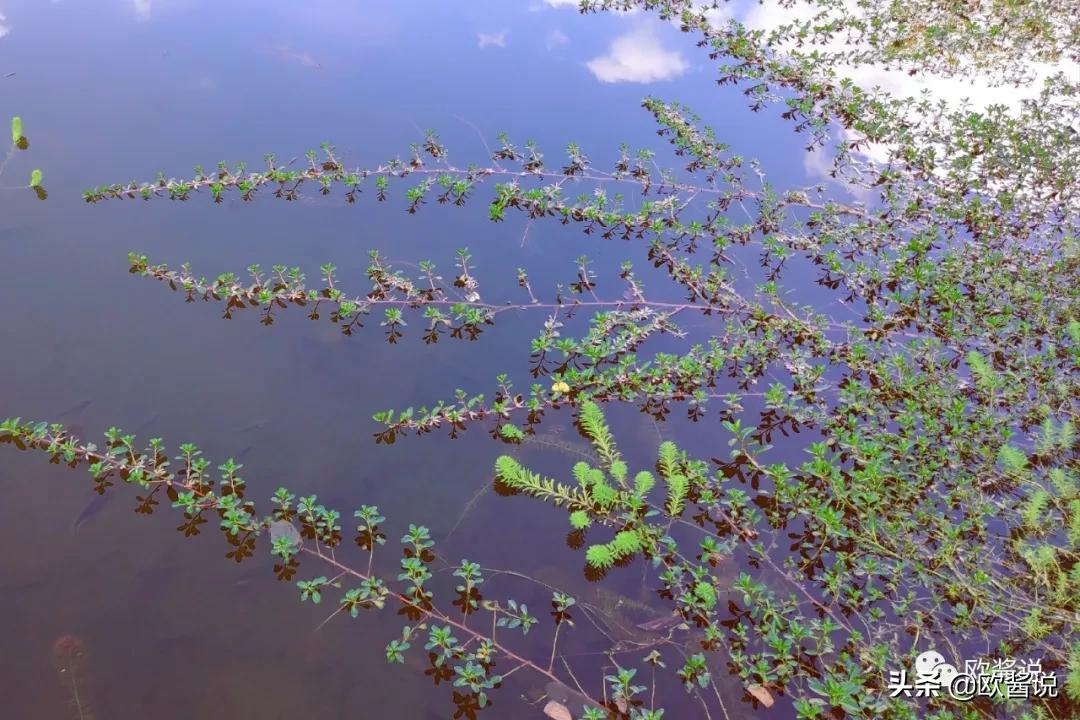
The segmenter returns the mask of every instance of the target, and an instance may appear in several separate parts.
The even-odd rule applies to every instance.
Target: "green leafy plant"
[[[29,148],[29,142],[24,133],[24,128],[22,118],[14,115],[11,120],[11,133],[12,143],[6,155],[0,162],[0,175],[2,175],[5,168],[18,150],[25,150]],[[28,185],[22,187],[32,188],[39,199],[46,199],[48,194],[42,184],[43,177],[41,169],[35,169],[31,171]]]
[[[319,564],[321,574],[296,581],[302,601],[337,603],[342,615],[395,605],[406,619],[385,649],[394,664],[423,645],[437,678],[450,681],[462,715],[483,710],[510,673],[522,668],[559,688],[580,687],[580,718],[659,718],[685,697],[705,716],[729,715],[719,683],[734,675],[753,704],[787,698],[799,718],[1068,717],[1076,714],[1080,604],[1080,220],[1080,160],[1074,135],[1076,80],[1057,73],[1013,115],[997,105],[983,111],[861,88],[843,74],[850,65],[887,63],[957,75],[990,69],[998,79],[1022,81],[1025,47],[1046,61],[1075,56],[1076,17],[1051,4],[992,4],[973,17],[954,7],[813,3],[818,14],[764,31],[714,21],[717,4],[674,0],[583,1],[582,11],[645,9],[674,22],[719,61],[719,82],[740,87],[755,111],[777,106],[813,152],[831,153],[831,179],[864,199],[842,202],[836,186],[774,187],[759,163],[736,154],[686,106],[648,96],[643,103],[680,167],[664,169],[659,153],[622,147],[611,168],[595,167],[584,148],[571,142],[560,165],[533,143],[518,145],[502,134],[488,165],[457,166],[435,132],[400,157],[367,167],[348,167],[328,143],[296,169],[268,157],[262,170],[220,163],[214,172],[91,188],[87,201],[296,198],[308,189],[352,203],[400,199],[408,215],[471,203],[486,189],[489,220],[505,224],[516,216],[573,226],[592,238],[627,240],[646,267],[596,268],[586,255],[567,263],[567,280],[542,300],[524,268],[515,268],[517,299],[485,299],[486,287],[467,250],[458,250],[445,277],[430,260],[407,272],[372,252],[363,288],[347,292],[331,263],[311,287],[301,269],[282,265],[208,279],[130,254],[130,269],[192,299],[220,304],[225,318],[255,308],[266,326],[291,307],[357,336],[366,321],[394,345],[418,330],[425,344],[447,339],[477,341],[508,314],[539,315],[529,369],[535,382],[524,392],[500,375],[490,393],[459,391],[426,407],[375,412],[377,444],[443,429],[453,437],[480,424],[514,451],[563,408],[576,408],[578,429],[592,448],[559,479],[540,475],[509,452],[494,461],[495,487],[566,511],[571,543],[594,581],[639,562],[664,616],[629,628],[609,613],[607,660],[585,690],[557,644],[575,611],[597,621],[599,606],[550,586],[553,623],[534,615],[520,599],[483,599],[494,573],[467,559],[448,566],[457,596],[447,609],[437,588],[434,540],[426,527],[409,525],[397,563],[384,561],[384,518],[370,505],[355,511],[360,570],[337,559],[341,514],[280,489],[271,515],[257,515],[234,462],[218,465],[219,480],[193,445],[169,460],[157,440],[144,450],[115,429],[102,450],[73,438],[61,426],[5,421],[0,439],[88,469],[102,491],[114,476],[139,487],[148,510],[160,492],[185,516],[185,533],[215,519],[238,561],[267,533],[279,575],[292,579],[302,559]],[[888,673],[932,648],[962,666],[959,648],[980,645],[994,658],[1037,656],[1063,680],[1060,695],[970,703],[887,693]],[[713,422],[713,457],[696,458],[683,443],[659,438],[651,467],[630,468],[601,406],[629,404],[661,423],[678,409],[692,423]],[[523,635],[543,623],[553,632],[549,656],[528,658],[506,643],[507,631]]]

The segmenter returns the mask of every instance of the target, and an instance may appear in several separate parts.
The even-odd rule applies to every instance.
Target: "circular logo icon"
[[[938,652],[932,650],[921,653],[915,660],[914,667],[918,684],[944,689],[948,689],[959,674],[954,666],[946,662],[944,657]]]

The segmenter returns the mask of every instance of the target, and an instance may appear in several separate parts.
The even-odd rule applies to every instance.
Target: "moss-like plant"
[[[0,162],[0,175],[2,175],[7,165],[18,150],[25,150],[29,148],[29,141],[25,134],[23,121],[20,116],[13,116],[10,123],[11,135],[11,145],[7,153]],[[28,187],[34,191],[38,198],[43,200],[47,198],[48,194],[42,185],[43,175],[41,169],[33,169],[30,173],[28,185],[22,187]]]

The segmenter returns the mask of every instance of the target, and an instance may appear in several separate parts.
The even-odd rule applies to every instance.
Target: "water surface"
[[[415,332],[397,347],[385,344],[374,326],[349,339],[291,309],[268,329],[249,313],[221,321],[219,307],[186,303],[157,283],[127,274],[126,253],[133,250],[174,266],[190,261],[197,273],[241,272],[249,263],[299,265],[314,279],[322,262],[334,262],[347,289],[364,292],[362,273],[370,248],[407,263],[429,258],[448,271],[456,248],[469,247],[487,299],[518,299],[513,268],[528,267],[539,295],[572,278],[574,257],[586,252],[600,269],[630,258],[644,266],[643,246],[598,240],[552,223],[487,222],[484,208],[429,207],[414,218],[403,213],[404,203],[294,203],[126,202],[86,206],[80,191],[101,183],[189,175],[195,163],[259,162],[266,151],[287,159],[330,140],[348,164],[372,164],[406,152],[428,127],[438,130],[456,163],[482,162],[498,131],[537,141],[555,163],[567,141],[577,141],[599,165],[615,159],[619,142],[658,148],[652,120],[638,105],[646,93],[690,104],[745,155],[759,157],[778,181],[804,175],[798,140],[775,114],[751,114],[734,90],[717,88],[707,58],[672,27],[642,16],[587,16],[542,2],[217,2],[202,0],[42,3],[25,1],[0,5],[10,31],[0,42],[0,81],[0,113],[22,115],[32,147],[9,164],[2,185],[20,184],[32,166],[43,168],[50,198],[39,203],[27,192],[0,193],[1,308],[0,414],[62,421],[96,438],[110,425],[165,439],[170,448],[191,440],[216,461],[241,454],[251,496],[263,503],[280,484],[346,510],[367,503],[381,506],[392,541],[412,522],[429,525],[443,555],[580,582],[581,554],[564,546],[565,516],[526,499],[481,494],[501,447],[477,427],[455,442],[439,435],[374,446],[372,412],[433,403],[459,387],[489,394],[500,371],[527,388],[528,347],[542,316],[501,323],[476,342],[424,345]],[[389,614],[321,624],[329,609],[299,604],[296,590],[273,580],[268,553],[237,566],[222,557],[226,548],[212,532],[190,541],[175,532],[176,514],[135,515],[133,495],[124,489],[76,523],[93,497],[87,477],[6,448],[0,463],[0,611],[0,716],[15,718],[75,718],[54,647],[68,635],[79,639],[81,687],[98,720],[242,717],[442,718],[451,714],[446,686],[429,692],[420,667],[387,667],[382,648],[396,633]],[[646,70],[672,79],[630,83],[611,44],[626,36],[652,38],[686,67]],[[659,434],[634,408],[621,408],[611,416],[633,467],[649,465]],[[672,420],[662,431],[709,457],[716,420],[704,427]],[[498,717],[536,717],[539,710],[515,699],[533,687],[523,678],[496,695]],[[563,475],[576,458],[528,449],[526,456],[538,469]],[[609,579],[623,593],[640,589],[641,565]],[[572,439],[565,411],[544,424]],[[542,593],[527,598],[545,608]]]

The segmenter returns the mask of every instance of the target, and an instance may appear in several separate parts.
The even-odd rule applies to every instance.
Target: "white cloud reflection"
[[[507,31],[501,31],[496,33],[485,33],[481,32],[477,33],[478,45],[481,48],[492,46],[502,48],[506,47],[506,43]]]
[[[669,80],[681,75],[690,67],[679,51],[665,49],[649,26],[644,25],[626,34],[618,37],[612,43],[607,54],[594,58],[585,64],[598,80],[609,83],[622,82],[644,83]]]
[[[569,39],[565,33],[558,29],[553,29],[546,35],[545,42],[545,47],[550,50],[568,43]]]
[[[886,70],[878,66],[840,67],[840,74],[848,76],[857,84],[866,89],[879,86],[898,97],[916,97],[927,89],[933,98],[944,99],[954,104],[965,98],[970,100],[974,109],[981,110],[991,104],[1003,104],[1013,111],[1018,110],[1023,99],[1037,96],[1045,78],[1059,70],[1075,73],[1080,72],[1077,64],[1065,62],[1055,66],[1032,62],[1030,69],[1036,80],[1026,87],[994,86],[982,77],[946,77],[921,73],[913,76],[902,70]],[[763,29],[798,20],[806,20],[814,17],[815,9],[811,6],[801,4],[791,8],[782,7],[774,0],[766,1],[737,9],[736,14],[749,28]],[[842,40],[838,39],[820,47],[835,51],[850,47]],[[846,0],[849,10],[856,10],[853,0]]]
[[[898,69],[887,70],[879,66],[842,66],[837,68],[839,75],[848,77],[865,90],[878,86],[896,97],[919,97],[926,91],[933,100],[944,100],[955,107],[963,100],[969,100],[974,111],[981,111],[991,104],[1002,104],[1014,115],[1020,108],[1023,100],[1037,96],[1046,77],[1063,70],[1074,76],[1080,75],[1080,66],[1067,61],[1056,65],[1032,63],[1029,68],[1035,80],[1024,87],[994,86],[985,77],[947,77],[924,73],[913,75]],[[763,29],[812,17],[815,11],[811,6],[799,5],[789,8],[783,7],[773,0],[750,4],[738,3],[734,15],[750,28]],[[816,153],[808,153],[804,160],[804,166],[809,176],[832,182],[827,173],[832,169],[832,149],[821,148]],[[880,163],[888,159],[889,148],[871,144],[860,153],[863,157]],[[840,51],[848,47],[841,38],[822,46],[825,50]],[[847,141],[856,138],[853,132],[840,129],[836,139]],[[849,10],[855,10],[854,0],[845,0]],[[858,197],[858,190],[845,185],[847,189]]]

